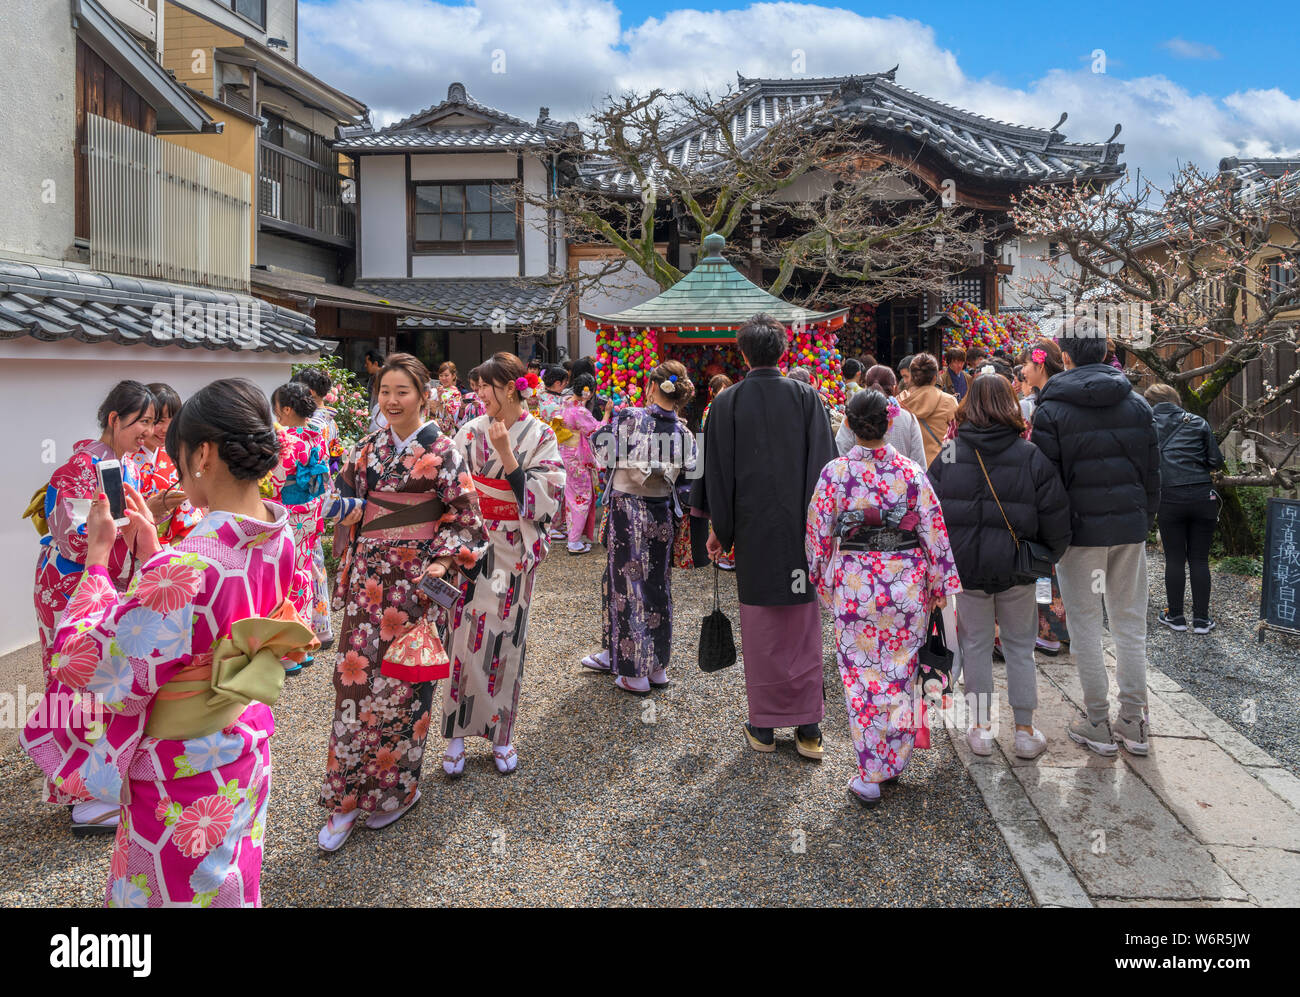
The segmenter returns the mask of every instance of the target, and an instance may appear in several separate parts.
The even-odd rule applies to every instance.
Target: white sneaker
[[[979,756],[991,756],[995,740],[990,730],[979,726],[972,726],[967,733],[967,741],[972,752]]]
[[[1014,745],[1013,749],[1016,756],[1022,759],[1034,759],[1045,751],[1047,742],[1044,734],[1038,728],[1032,727],[1032,733],[1027,733],[1018,729],[1015,732]]]
[[[354,810],[345,815],[332,814],[320,831],[318,837],[318,845],[323,851],[330,852],[337,851],[346,841],[350,836],[356,825],[359,810]]]

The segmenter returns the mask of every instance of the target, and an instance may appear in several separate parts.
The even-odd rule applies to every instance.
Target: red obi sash
[[[512,488],[506,479],[495,479],[471,474],[478,497],[480,510],[484,519],[499,521],[518,521],[520,517],[518,504]]]

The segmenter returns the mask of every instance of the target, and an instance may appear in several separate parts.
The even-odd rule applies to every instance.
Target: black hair
[[[179,412],[182,402],[180,396],[170,385],[160,382],[147,384],[147,386],[155,401],[155,416],[157,420],[174,417]]]
[[[847,403],[845,417],[850,429],[859,440],[881,440],[888,430],[888,403],[885,395],[875,390],[857,391]]]
[[[333,382],[329,374],[318,368],[305,368],[293,374],[291,381],[304,384],[313,392],[323,399],[333,386]]]
[[[862,363],[852,357],[843,361],[842,370],[843,380],[848,381],[854,379],[863,369]]]
[[[1057,341],[1063,353],[1068,353],[1075,366],[1104,362],[1108,351],[1106,335],[1090,317],[1082,316],[1066,320],[1064,324],[1065,335],[1061,336]]]
[[[267,399],[256,383],[244,378],[229,378],[214,381],[187,400],[169,425],[165,447],[183,479],[186,474],[181,449],[192,454],[202,443],[216,443],[218,456],[237,480],[259,480],[278,463],[280,456],[279,438],[273,427],[272,413]]]
[[[306,384],[299,382],[290,382],[276,388],[272,396],[272,403],[277,413],[280,408],[287,407],[291,408],[295,414],[303,418],[310,418],[316,410],[316,403]]]
[[[143,417],[150,408],[156,408],[156,400],[147,386],[135,380],[124,380],[116,384],[99,408],[97,415],[100,430],[107,429],[109,414],[118,413],[120,425],[130,425]]]
[[[553,366],[546,369],[542,376],[543,385],[548,388],[552,385],[566,380],[570,374],[562,367],[558,366]]]
[[[573,378],[570,385],[574,396],[580,400],[582,399],[584,389],[589,390],[594,398],[596,384],[594,376],[588,373],[583,373]]]
[[[905,370],[910,370],[911,363],[915,355],[906,355],[899,363],[897,369],[900,373]]]
[[[748,320],[737,333],[737,345],[751,367],[768,367],[776,365],[787,349],[788,341],[784,326],[776,319],[765,313],[759,313]]]
[[[591,374],[594,378],[595,372],[595,367],[594,363],[590,357],[581,357],[573,362],[569,372],[571,379],[576,378],[584,373]]]
[[[381,365],[385,362],[385,358],[383,353],[376,349],[368,349],[365,354],[365,360]]]

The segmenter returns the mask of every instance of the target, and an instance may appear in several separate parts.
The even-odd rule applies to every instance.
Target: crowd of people
[[[411,354],[366,355],[371,420],[365,437],[345,447],[330,409],[333,385],[323,369],[305,368],[268,397],[246,379],[217,380],[183,402],[167,384],[118,383],[99,408],[99,435],[79,442],[42,492],[35,595],[46,699],[24,727],[22,744],[45,775],[45,801],[69,807],[74,834],[116,833],[105,902],[117,906],[257,904],[269,789],[273,708],[287,679],[333,648],[334,718],[322,736],[320,849],[339,850],[357,827],[385,828],[416,806],[431,725],[446,743],[440,766],[447,779],[462,777],[470,744],[482,738],[502,777],[519,768],[516,734],[536,571],[555,541],[576,557],[603,546],[601,647],[580,662],[627,695],[645,696],[671,682],[674,569],[712,565],[735,572],[748,714],[740,733],[755,752],[776,751],[778,729],[793,729],[795,751],[814,762],[825,758],[822,612],[828,610],[857,766],[847,792],[872,807],[926,739],[926,709],[941,708],[953,677],[919,665],[921,647],[943,633],[960,649],[972,752],[990,754],[994,735],[993,658],[1005,659],[1017,754],[1029,760],[1044,752],[1048,736],[1036,726],[1035,649],[1052,654],[1069,641],[1088,707],[1067,736],[1101,755],[1147,752],[1145,542],[1157,513],[1168,558],[1166,626],[1185,631],[1183,565],[1191,566],[1193,630],[1209,632],[1208,546],[1216,510],[1210,474],[1223,463],[1210,430],[1165,388],[1138,394],[1084,319],[1058,341],[1040,339],[1019,357],[917,354],[894,370],[869,358],[845,361],[846,405],[830,409],[799,369],[781,370],[788,335],[780,322],[759,314],[736,335],[747,369],[741,380],[713,376],[698,432],[684,417],[697,389],[678,360],[645,371],[644,406],[614,406],[599,392],[590,358],[544,368],[500,352],[460,378],[450,361],[433,374]],[[1119,697],[1113,716],[1102,653],[1103,611],[1115,643]],[[114,520],[96,465],[119,462],[124,506]],[[323,537],[333,523],[337,577],[327,572]]]

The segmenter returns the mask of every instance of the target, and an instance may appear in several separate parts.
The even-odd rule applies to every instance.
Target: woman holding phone
[[[73,443],[71,456],[54,472],[46,488],[44,510],[50,532],[42,538],[35,579],[35,601],[45,689],[42,708],[31,719],[53,726],[75,697],[51,670],[55,628],[84,572],[87,550],[86,522],[91,502],[101,492],[97,467],[102,462],[117,462],[122,485],[136,487],[140,484],[134,463],[126,456],[137,451],[154,430],[156,411],[154,396],[144,384],[129,380],[117,383],[97,411],[101,436]],[[46,782],[45,802],[71,806],[74,834],[111,833],[117,824],[117,807],[96,802],[78,786]],[[118,591],[125,590],[136,564],[129,542],[118,536],[104,564],[109,578]]]
[[[442,706],[442,735],[451,741],[443,760],[443,771],[454,778],[464,773],[466,736],[483,737],[491,743],[497,771],[506,776],[517,768],[518,760],[512,741],[522,680],[529,608],[536,569],[549,550],[548,527],[563,502],[565,473],[554,430],[526,411],[526,399],[537,391],[518,356],[500,351],[479,367],[486,414],[466,424],[457,434],[457,447],[464,457],[490,543],[477,572],[462,583],[464,598],[454,613],[451,669]]]
[[[334,677],[336,707],[320,801],[330,814],[317,839],[322,851],[335,851],[347,840],[360,818],[370,830],[385,827],[403,816],[419,799],[419,779],[432,712],[435,681],[408,681],[383,673],[383,662],[391,644],[424,618],[433,620],[444,643],[448,643],[448,610],[431,602],[419,586],[424,577],[454,576],[453,568],[472,570],[485,549],[486,537],[473,497],[473,487],[462,454],[430,418],[429,374],[423,363],[409,353],[390,354],[378,374],[378,402],[388,426],[365,437],[339,477],[343,496],[364,501],[359,524],[340,568],[334,606],[344,609]]]
[[[284,509],[259,497],[258,481],[280,459],[269,407],[257,385],[243,378],[216,381],[191,397],[169,427],[166,449],[175,456],[181,483],[196,504],[210,510],[186,539],[162,548],[145,501],[129,484],[126,488],[126,527],[118,530],[103,493],[91,504],[85,537],[85,569],[54,635],[53,672],[76,693],[93,695],[95,708],[75,711],[50,730],[24,728],[24,745],[52,782],[85,793],[123,813],[111,857],[105,904],[112,907],[257,906],[270,779],[271,709],[284,683],[285,662],[310,651],[316,640],[286,600],[295,570],[292,530]],[[110,573],[117,545],[133,547],[141,566],[127,595],[118,593]]]

